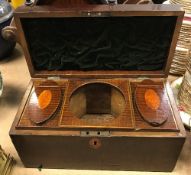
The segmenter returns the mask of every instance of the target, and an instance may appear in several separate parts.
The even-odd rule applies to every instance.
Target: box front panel
[[[20,157],[26,167],[31,167],[36,168],[40,167],[45,168],[56,168],[79,169],[120,170],[150,171],[172,171],[175,165],[185,139],[179,138],[176,139],[172,138],[159,138],[145,137],[141,138],[137,137],[103,137],[99,138],[83,137],[75,137],[70,136],[66,137],[62,136],[31,136],[12,136],[12,140],[16,147]],[[99,141],[99,147],[91,147],[91,139]]]

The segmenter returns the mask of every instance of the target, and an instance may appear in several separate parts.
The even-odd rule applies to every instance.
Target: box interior
[[[125,108],[125,100],[124,96],[120,90],[111,85],[104,83],[91,83],[80,87],[75,90],[70,97],[70,110],[73,112],[74,116],[75,116],[81,119],[86,119],[90,118],[91,119],[98,118],[106,120],[112,119],[119,116],[123,111]]]
[[[56,129],[60,128],[64,129],[69,128],[81,128],[85,129],[89,128],[93,129],[97,128],[102,129],[109,128],[113,130],[118,129],[122,130],[149,131],[170,131],[175,132],[179,131],[176,122],[170,101],[169,101],[165,86],[163,81],[154,81],[153,84],[148,84],[147,87],[148,89],[157,88],[155,92],[159,95],[161,91],[157,89],[161,89],[165,92],[163,94],[161,108],[158,110],[162,110],[166,114],[167,120],[165,123],[156,127],[146,122],[140,114],[135,103],[135,97],[134,95],[136,87],[142,84],[142,81],[133,80],[129,82],[130,81],[126,79],[116,80],[110,79],[86,80],[61,80],[57,81],[58,86],[62,89],[63,95],[61,98],[62,99],[59,107],[54,115],[50,117],[49,115],[45,116],[49,118],[47,121],[39,125],[37,125],[30,120],[28,115],[28,111],[34,108],[34,103],[30,103],[31,99],[32,92],[42,84],[42,80],[39,79],[34,81],[28,100],[27,100],[20,119],[18,123],[17,128],[34,128],[32,129],[47,128]],[[54,103],[49,103],[51,104],[47,108],[53,109]],[[49,90],[50,88],[48,85],[45,89]]]

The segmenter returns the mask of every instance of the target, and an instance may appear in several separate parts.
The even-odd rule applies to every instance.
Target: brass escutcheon
[[[96,149],[100,148],[101,147],[101,143],[100,139],[96,138],[92,138],[91,140],[90,138],[89,144],[91,148]]]

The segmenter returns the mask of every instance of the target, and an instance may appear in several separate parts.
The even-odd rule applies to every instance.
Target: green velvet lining
[[[61,18],[49,18],[23,19],[21,20],[25,33],[33,63],[36,70],[114,70],[162,70],[165,65],[169,50],[176,22],[176,17],[174,16],[169,17],[165,16],[154,17],[150,16],[144,17],[95,17]]]

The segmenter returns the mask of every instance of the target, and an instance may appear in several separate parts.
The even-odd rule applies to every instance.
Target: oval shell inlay
[[[49,90],[43,90],[40,94],[38,98],[38,104],[40,109],[44,109],[47,108],[51,101],[52,97],[52,92]]]
[[[153,110],[157,110],[159,108],[160,104],[160,98],[156,92],[152,89],[149,89],[145,91],[145,101],[147,106]]]

